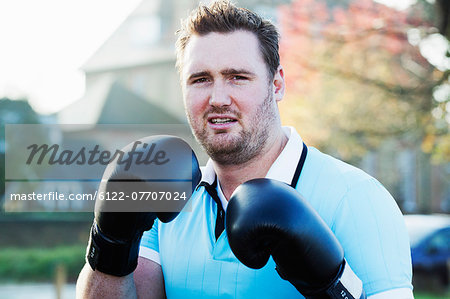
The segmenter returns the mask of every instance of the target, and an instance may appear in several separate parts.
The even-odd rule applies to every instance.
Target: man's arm
[[[99,298],[137,298],[160,299],[165,298],[165,294],[164,283],[161,266],[154,262],[145,258],[139,257],[138,265],[134,273],[121,277],[114,276],[97,271],[93,271],[87,263],[80,273],[77,281],[76,290],[76,299]]]
[[[133,273],[120,277],[103,273],[99,271],[93,271],[89,265],[86,263],[79,275],[76,286],[76,299],[99,298],[137,298],[136,291],[133,279]]]
[[[412,277],[411,256],[407,231],[402,214],[395,201],[385,188],[377,181],[373,178],[359,182],[348,190],[337,211],[334,223],[334,233],[345,250],[347,261],[352,265],[355,272],[365,284],[365,289],[369,297],[380,298],[413,298],[411,281]]]
[[[144,232],[151,229],[157,216],[162,222],[169,222],[177,216],[178,211],[157,213],[159,212],[143,211],[135,212],[127,211],[127,206],[121,206],[124,211],[116,212],[118,207],[111,209],[115,202],[96,197],[94,219],[86,254],[87,263],[82,270],[77,281],[77,298],[164,298],[164,287],[161,266],[151,261],[139,258],[139,246]],[[107,166],[100,185],[98,194],[108,194],[114,192],[126,194],[125,198],[131,198],[131,194],[142,192],[155,192],[151,178],[153,173],[158,173],[159,177],[168,178],[174,177],[192,181],[192,192],[200,180],[201,174],[197,159],[189,145],[183,139],[173,136],[159,135],[146,137],[128,145],[121,150],[127,154],[126,158],[133,162],[133,156],[137,153],[143,156],[148,156],[154,148],[147,145],[156,144],[168,154],[171,162],[156,169],[142,166],[137,160],[129,165],[125,165],[118,161],[114,161]],[[176,184],[173,184],[174,189],[178,191]]]
[[[161,266],[157,263],[153,261],[143,257],[139,257],[138,262],[138,266],[134,273],[134,281],[138,298],[166,298],[165,292],[164,281],[162,270]]]

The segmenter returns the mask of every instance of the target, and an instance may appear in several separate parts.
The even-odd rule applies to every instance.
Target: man
[[[119,277],[92,270],[87,264],[81,272],[77,286],[77,294],[81,297],[131,298],[136,296],[140,298],[194,298],[304,298],[297,290],[277,273],[273,259],[260,270],[250,269],[239,262],[230,250],[223,222],[228,201],[237,187],[248,180],[265,177],[290,184],[310,203],[334,234],[344,250],[346,260],[362,283],[368,298],[412,298],[411,267],[408,238],[401,214],[392,197],[377,181],[360,170],[305,146],[297,132],[292,128],[281,126],[277,103],[282,100],[285,88],[284,73],[278,54],[278,34],[274,26],[248,10],[238,8],[227,2],[214,2],[209,7],[199,6],[184,23],[177,42],[177,65],[179,69],[186,112],[193,133],[211,158],[202,170],[202,180],[191,198],[192,212],[181,213],[170,223],[155,222],[152,229],[144,233],[141,244],[137,269],[133,273]]]

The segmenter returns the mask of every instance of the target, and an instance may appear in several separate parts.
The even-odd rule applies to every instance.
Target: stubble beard
[[[222,165],[236,165],[245,163],[253,159],[261,153],[269,137],[270,129],[273,123],[277,118],[274,110],[272,93],[269,87],[268,93],[262,104],[259,105],[254,117],[248,125],[252,126],[248,129],[244,128],[237,134],[222,133],[216,134],[209,136],[206,127],[202,125],[196,126],[192,117],[188,115],[192,130],[196,139],[201,145],[211,159]],[[205,114],[212,113],[222,114],[231,113],[241,119],[240,114],[232,111],[228,108],[213,107]]]

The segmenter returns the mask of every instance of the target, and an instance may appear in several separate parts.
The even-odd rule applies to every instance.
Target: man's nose
[[[217,107],[223,106],[227,106],[231,105],[231,98],[227,90],[226,85],[222,82],[214,82],[209,101],[210,106],[219,106]]]

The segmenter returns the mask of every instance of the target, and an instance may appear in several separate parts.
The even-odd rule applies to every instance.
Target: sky
[[[96,50],[100,47],[142,0],[0,0],[0,97],[19,98],[27,98],[34,109],[40,113],[46,114],[55,113],[83,96],[85,87],[83,74],[80,68]],[[403,10],[416,0],[376,0]],[[428,47],[428,51],[436,52],[442,42],[434,40],[438,44]]]
[[[6,96],[12,98],[28,98],[31,104],[38,112],[46,114],[53,113],[60,110],[72,102],[82,97],[84,93],[84,75],[79,69],[88,59],[106,40],[142,0],[0,0],[0,98]]]

